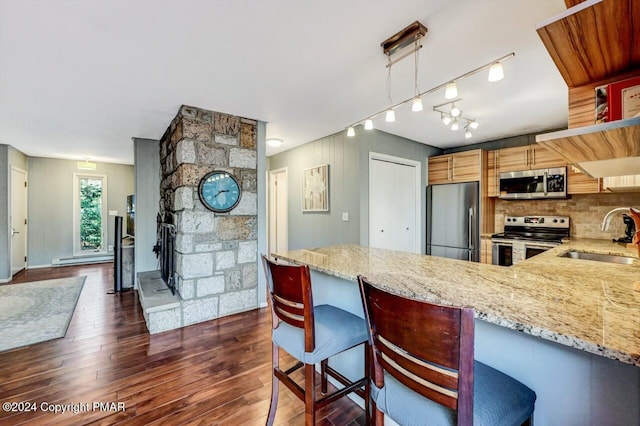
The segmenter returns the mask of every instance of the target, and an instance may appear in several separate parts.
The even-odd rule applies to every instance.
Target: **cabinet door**
[[[529,146],[520,146],[518,147],[505,148],[498,150],[498,170],[500,173],[505,172],[529,170],[529,161],[530,151]]]
[[[488,152],[487,167],[487,197],[498,197],[498,151],[496,150]]]
[[[451,183],[451,164],[452,160],[450,155],[446,155],[444,156],[436,156],[428,158],[428,183],[429,185],[445,183]]]
[[[556,167],[561,167],[566,166],[566,161],[562,158],[556,153],[542,146],[532,145],[530,147],[529,161],[530,169],[540,169]]]
[[[454,182],[463,182],[480,181],[481,164],[481,150],[473,150],[452,154],[452,171],[451,175]]]
[[[598,178],[592,178],[582,172],[574,170],[573,166],[568,168],[567,185],[567,194],[588,194],[601,192],[601,180]]]

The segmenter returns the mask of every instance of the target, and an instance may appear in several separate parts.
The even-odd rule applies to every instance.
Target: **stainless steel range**
[[[511,266],[540,253],[561,244],[563,239],[569,237],[569,217],[561,216],[506,216],[504,223],[504,232],[492,235],[492,263],[498,265]]]

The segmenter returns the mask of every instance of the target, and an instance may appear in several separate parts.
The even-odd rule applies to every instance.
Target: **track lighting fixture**
[[[450,127],[451,130],[453,131],[457,131],[459,128],[459,124],[457,119],[458,118],[454,119]]]
[[[347,126],[347,135],[355,135],[355,126],[364,123],[364,130],[374,129],[372,120],[384,114],[386,123],[395,121],[395,109],[410,102],[412,111],[418,112],[423,110],[423,97],[434,92],[445,89],[445,98],[453,100],[445,104],[432,108],[441,113],[441,121],[449,127],[449,124],[459,126],[454,118],[466,119],[459,108],[454,104],[458,95],[457,82],[485,70],[489,70],[489,81],[498,81],[504,77],[504,71],[502,67],[502,62],[515,56],[514,51],[503,56],[425,91],[421,92],[418,87],[418,59],[419,51],[422,47],[419,40],[427,34],[427,28],[416,21],[381,44],[383,51],[388,60],[387,66],[388,71],[386,84],[387,98],[389,106],[385,109]],[[392,65],[412,54],[414,54],[414,84],[415,92],[413,96],[393,105],[391,95],[391,69]],[[467,122],[465,129],[476,129],[478,123],[473,120]],[[448,104],[452,105],[448,111],[437,109]],[[398,53],[398,57],[392,61],[391,56]]]

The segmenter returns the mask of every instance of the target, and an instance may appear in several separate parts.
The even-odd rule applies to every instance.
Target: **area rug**
[[[64,337],[76,306],[78,299],[83,288],[86,276],[81,276],[0,286],[0,352],[53,339]]]

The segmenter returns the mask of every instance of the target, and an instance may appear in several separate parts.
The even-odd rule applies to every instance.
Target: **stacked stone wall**
[[[164,221],[176,225],[176,288],[182,300],[182,322],[183,326],[257,307],[257,121],[189,106],[182,106],[160,141],[161,181],[160,214]],[[202,177],[213,170],[227,171],[237,178],[242,188],[242,195],[238,206],[229,213],[220,214],[209,211],[202,204],[198,196],[198,185]]]

